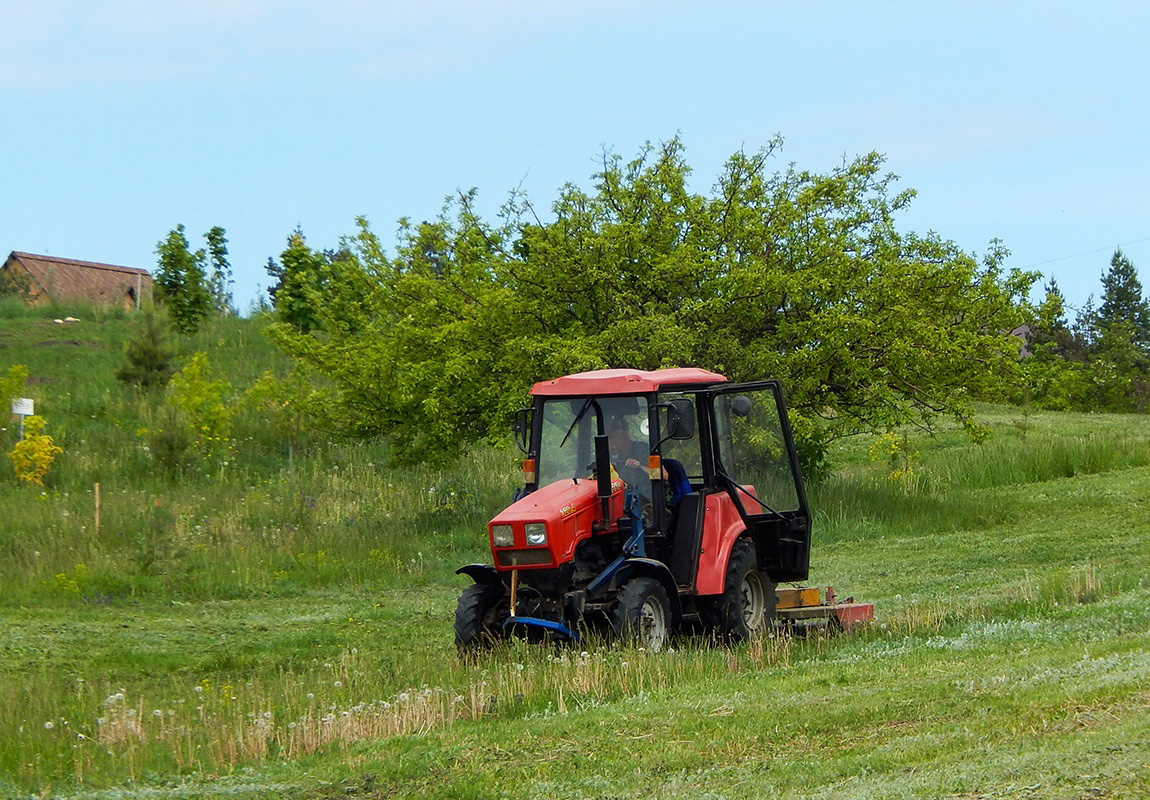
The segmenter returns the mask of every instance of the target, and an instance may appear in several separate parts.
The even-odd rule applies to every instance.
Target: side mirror
[[[532,408],[524,408],[517,411],[513,422],[513,430],[515,443],[524,454],[528,454],[528,441],[530,436]]]
[[[695,434],[695,419],[694,406],[690,400],[685,398],[677,398],[671,400],[667,403],[668,413],[666,437],[671,439],[678,440],[687,440],[693,438]]]
[[[731,399],[730,409],[733,414],[739,417],[745,417],[749,415],[752,409],[752,401],[747,395],[738,395]]]

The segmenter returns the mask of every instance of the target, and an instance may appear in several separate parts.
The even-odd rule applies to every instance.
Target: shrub
[[[116,377],[119,381],[141,387],[146,389],[166,385],[174,372],[172,364],[175,353],[166,340],[164,321],[149,310],[143,314],[143,323],[126,343],[124,350],[125,362],[116,370]]]
[[[197,352],[186,367],[174,376],[169,383],[166,405],[173,409],[191,432],[194,445],[199,454],[206,457],[225,454],[230,447],[230,436],[233,411],[229,403],[231,387],[225,380],[212,378],[206,354]]]
[[[44,419],[36,414],[26,418],[24,422],[25,433],[24,438],[17,442],[9,456],[13,463],[17,479],[30,485],[42,486],[44,477],[51,467],[56,457],[62,453],[63,449],[55,444],[51,436],[42,432],[46,423]]]

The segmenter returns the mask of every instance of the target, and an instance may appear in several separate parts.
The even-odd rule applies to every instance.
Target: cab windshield
[[[612,396],[595,398],[549,399],[543,405],[542,430],[538,459],[538,484],[542,486],[561,480],[590,477],[594,469],[594,436],[597,432],[599,410],[603,415],[603,428],[609,439],[612,465],[620,478],[644,494],[651,493],[647,461],[651,445],[649,431],[647,398],[640,396]]]

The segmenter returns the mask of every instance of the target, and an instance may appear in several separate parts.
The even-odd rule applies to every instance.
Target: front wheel
[[[620,635],[636,645],[658,651],[669,642],[671,630],[671,610],[667,592],[661,583],[651,578],[639,577],[626,582],[620,592],[615,612],[615,626]]]
[[[471,652],[492,647],[497,639],[503,638],[502,618],[507,615],[500,612],[504,594],[501,586],[493,584],[473,584],[465,589],[458,602],[454,625],[456,646],[463,652]]]

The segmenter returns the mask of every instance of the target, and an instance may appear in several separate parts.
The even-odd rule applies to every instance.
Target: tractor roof
[[[692,384],[710,384],[726,382],[726,378],[720,374],[697,368],[676,368],[651,371],[628,369],[615,369],[584,372],[536,383],[530,393],[535,396],[594,396],[620,394],[635,394],[653,391],[670,386],[684,386]]]

